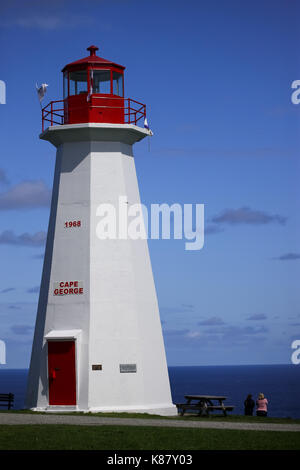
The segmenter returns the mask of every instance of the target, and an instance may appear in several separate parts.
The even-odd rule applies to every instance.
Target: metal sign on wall
[[[135,364],[120,364],[120,373],[136,373],[137,371],[137,365]]]

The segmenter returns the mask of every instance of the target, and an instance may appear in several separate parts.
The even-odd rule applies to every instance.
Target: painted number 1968
[[[68,221],[64,223],[65,228],[80,227],[81,227],[81,222],[80,220],[78,221]]]

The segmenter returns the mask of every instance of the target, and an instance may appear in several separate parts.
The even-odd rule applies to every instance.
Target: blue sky
[[[35,82],[50,84],[45,102],[62,98],[62,69],[64,65],[87,55],[86,46],[97,44],[100,56],[125,65],[125,95],[147,104],[148,121],[154,132],[149,151],[147,141],[135,145],[137,174],[143,203],[180,203],[205,204],[206,235],[204,248],[197,252],[184,250],[184,240],[150,240],[149,245],[158,297],[169,365],[202,365],[290,363],[292,341],[300,338],[299,279],[300,270],[299,165],[299,139],[300,107],[291,103],[291,82],[300,78],[299,57],[297,53],[299,6],[297,1],[165,1],[55,1],[49,2],[13,0],[0,7],[1,21],[0,29],[1,57],[0,79],[5,81],[7,89],[6,104],[0,106],[1,134],[0,181],[0,335],[7,345],[7,367],[27,367],[29,363],[43,259],[45,233],[47,228],[56,149],[38,138],[41,128],[41,115],[35,89]]]

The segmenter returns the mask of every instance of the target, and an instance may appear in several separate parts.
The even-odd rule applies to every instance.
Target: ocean
[[[273,417],[283,417],[300,418],[300,365],[263,365],[231,366],[193,366],[169,367],[169,373],[173,403],[183,402],[185,394],[222,395],[227,397],[226,402],[235,406],[233,414],[243,414],[243,403],[246,397],[250,393],[255,397],[262,391],[269,401],[268,416]],[[0,393],[15,393],[14,409],[23,409],[28,371],[23,369],[0,369]]]

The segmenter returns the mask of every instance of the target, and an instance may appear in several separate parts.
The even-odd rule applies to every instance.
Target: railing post
[[[51,126],[53,126],[53,103],[51,100]]]
[[[64,107],[63,120],[63,124],[67,124],[68,122],[68,102],[67,98],[65,98],[64,103]]]
[[[44,130],[44,109],[42,109],[42,133]]]

